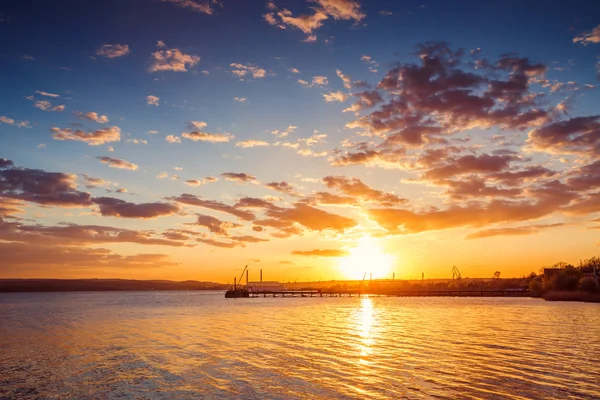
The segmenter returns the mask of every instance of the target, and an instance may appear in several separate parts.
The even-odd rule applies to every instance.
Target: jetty
[[[248,291],[248,295],[243,297],[255,298],[260,297],[279,297],[283,298],[288,297],[292,298],[297,297],[398,297],[530,297],[531,293],[527,290],[400,290],[396,291],[360,290],[318,290],[290,290],[268,291],[261,290],[253,291]]]
[[[457,287],[451,288],[435,288],[423,286],[423,275],[420,287],[407,288],[397,287],[394,273],[391,280],[387,279],[374,280],[370,279],[366,281],[366,273],[355,287],[335,287],[325,288],[310,284],[293,288],[276,281],[263,281],[262,268],[260,272],[260,280],[256,282],[249,282],[248,266],[246,264],[239,278],[234,277],[232,287],[224,293],[226,298],[270,298],[337,297],[531,297],[532,293],[528,290],[523,288],[510,288],[499,289],[486,287],[472,288]],[[458,270],[454,265],[453,270],[453,281],[460,281],[462,278]],[[245,274],[245,285],[240,283]]]

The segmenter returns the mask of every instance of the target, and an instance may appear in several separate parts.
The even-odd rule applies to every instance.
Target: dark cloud
[[[255,215],[253,213],[246,210],[242,210],[235,207],[216,201],[210,200],[206,200],[194,195],[185,193],[177,197],[170,197],[166,199],[180,203],[210,209],[221,212],[230,214],[235,216],[242,220],[251,221],[255,219]]]
[[[225,236],[229,236],[228,231],[230,229],[241,227],[242,225],[226,221],[222,221],[217,218],[211,216],[199,214],[195,225],[203,226],[209,229],[209,231],[218,235]]]
[[[255,181],[256,177],[252,175],[244,173],[233,173],[229,172],[227,173],[222,173],[221,176],[228,180],[240,182],[248,182]]]
[[[179,211],[179,207],[173,204],[156,202],[152,203],[142,203],[138,204],[129,202],[119,199],[108,197],[99,197],[93,199],[93,203],[97,204],[100,209],[100,213],[104,216],[110,216],[126,218],[138,218],[147,219],[171,215]]]

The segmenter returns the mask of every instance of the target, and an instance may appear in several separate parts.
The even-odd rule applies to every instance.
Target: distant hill
[[[228,289],[229,285],[210,282],[203,282],[190,280],[181,282],[164,280],[137,280],[115,279],[0,279],[0,292],[46,292],[69,291],[135,291],[158,290],[223,290]]]

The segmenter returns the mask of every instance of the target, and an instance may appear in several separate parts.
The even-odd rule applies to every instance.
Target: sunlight
[[[349,251],[349,255],[340,259],[339,267],[344,276],[350,279],[361,280],[366,273],[366,280],[372,274],[373,279],[387,278],[391,273],[393,257],[385,253],[378,244],[369,235],[360,239],[357,246]]]

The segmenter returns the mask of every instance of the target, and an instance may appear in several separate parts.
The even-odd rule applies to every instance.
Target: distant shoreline
[[[230,285],[211,282],[189,281],[145,280],[109,279],[0,279],[0,293],[50,292],[79,292],[124,291],[179,291],[202,290],[226,290]]]

